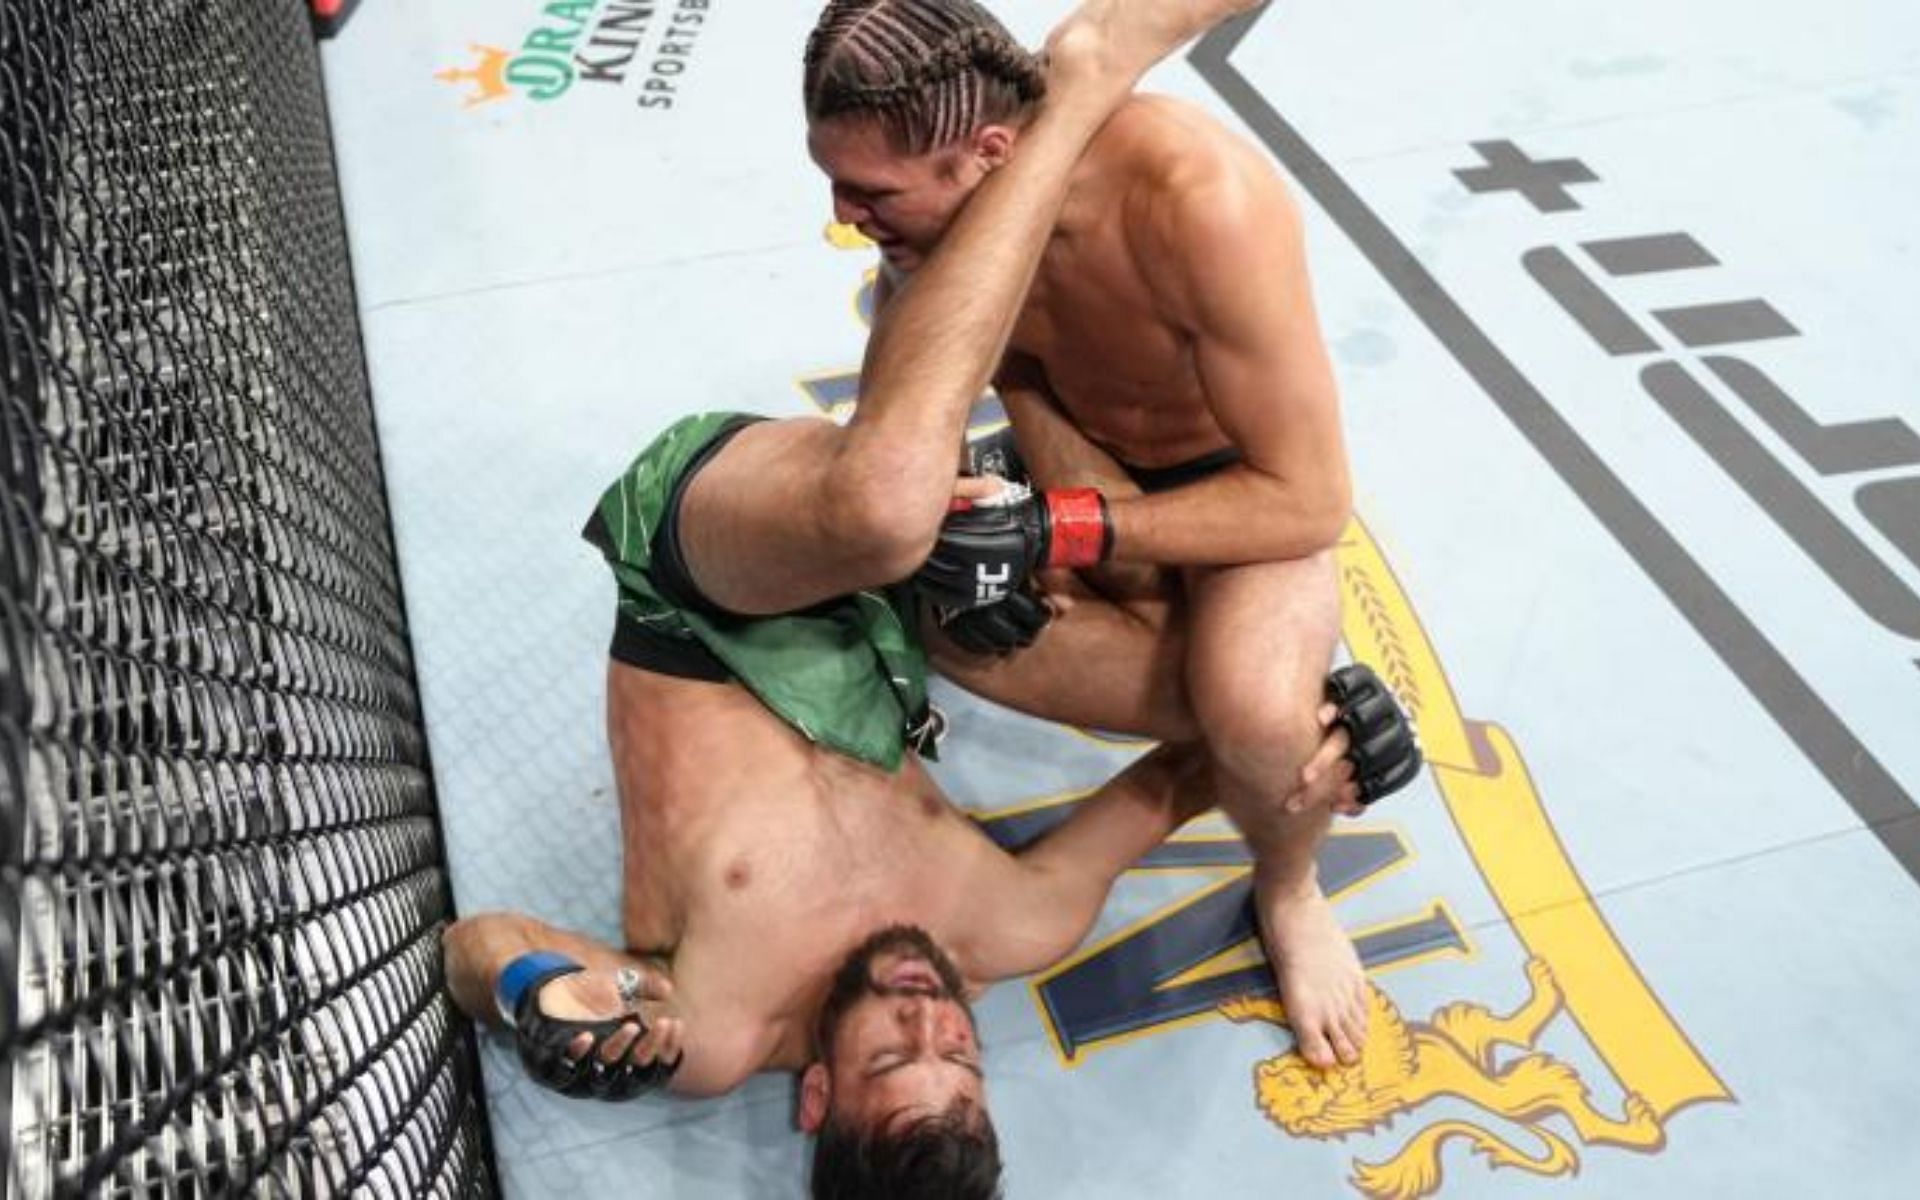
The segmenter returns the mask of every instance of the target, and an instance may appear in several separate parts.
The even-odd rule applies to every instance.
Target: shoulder
[[[1226,220],[1270,216],[1276,206],[1290,211],[1294,207],[1285,183],[1267,154],[1200,108],[1171,97],[1144,95],[1134,97],[1104,128],[1097,144],[1125,200],[1130,222],[1160,222],[1204,216]]]
[[[1166,286],[1245,265],[1248,254],[1277,239],[1290,242],[1298,236],[1299,212],[1285,181],[1264,152],[1199,108],[1171,97],[1137,95],[1101,132],[1101,147],[1112,169],[1128,246],[1140,265]]]
[[[804,1037],[798,1047],[790,1047],[782,1029],[774,1023],[749,1024],[689,1017],[684,1047],[685,1057],[670,1086],[676,1094],[691,1097],[712,1097],[726,1094],[745,1084],[753,1075],[770,1070],[796,1070],[805,1065]]]

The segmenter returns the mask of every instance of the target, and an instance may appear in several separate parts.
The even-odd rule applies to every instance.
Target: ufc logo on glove
[[[1005,598],[1012,575],[1012,564],[1003,562],[994,571],[986,562],[977,565],[975,602],[982,605],[996,603]]]

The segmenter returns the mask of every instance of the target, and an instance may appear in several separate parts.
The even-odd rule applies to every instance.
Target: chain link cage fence
[[[0,420],[0,1016],[0,1187],[8,1196],[491,1195],[495,1190],[471,1031],[445,998],[438,939],[451,911],[356,320],[317,57],[302,0],[0,0],[0,367],[7,385]]]

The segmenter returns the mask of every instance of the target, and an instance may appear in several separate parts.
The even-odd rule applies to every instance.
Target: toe
[[[1354,1014],[1344,1018],[1341,1026],[1342,1038],[1357,1056],[1358,1051],[1363,1048],[1367,1040],[1367,1023],[1364,1014]]]
[[[1323,1030],[1315,1025],[1301,1032],[1299,1038],[1299,1051],[1309,1064],[1317,1068],[1326,1069],[1335,1065],[1336,1057],[1334,1049]]]
[[[1358,1050],[1344,1027],[1336,1027],[1332,1033],[1330,1041],[1333,1051],[1340,1064],[1350,1065],[1358,1060]]]

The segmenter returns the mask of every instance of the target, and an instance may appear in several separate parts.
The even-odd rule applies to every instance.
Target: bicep
[[[1026,867],[1008,875],[1007,883],[987,897],[975,916],[980,928],[967,957],[971,974],[986,981],[999,981],[1041,971],[1059,962],[1079,944],[1098,912],[1097,901],[1090,909],[1075,889]]]
[[[674,1095],[689,1098],[709,1098],[729,1094],[762,1070],[798,1070],[806,1064],[778,1061],[778,1039],[760,1025],[731,1024],[711,1019],[704,1026],[690,1016],[683,1048],[684,1060],[667,1086]]]

